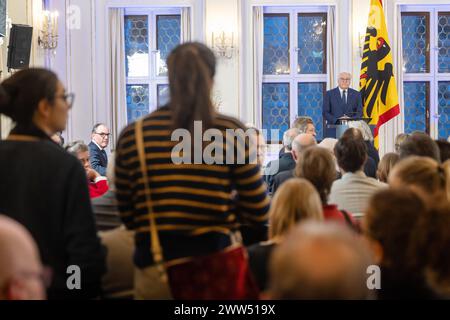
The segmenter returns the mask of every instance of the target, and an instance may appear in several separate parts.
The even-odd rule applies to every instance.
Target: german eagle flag
[[[386,123],[395,117],[400,114],[397,88],[393,73],[393,63],[391,47],[390,48],[383,7],[382,0],[371,0],[370,10],[365,40],[361,69],[360,82],[360,90],[363,102],[363,111],[364,117],[371,118],[370,125],[376,125],[374,133],[375,143],[375,147],[379,149],[379,129]]]

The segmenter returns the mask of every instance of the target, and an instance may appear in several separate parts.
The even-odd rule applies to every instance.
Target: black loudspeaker
[[[10,34],[10,38],[8,50],[8,56],[7,65],[8,69],[23,69],[28,67],[29,65],[31,51],[32,39],[33,28],[27,25],[23,25],[13,24],[11,30]]]

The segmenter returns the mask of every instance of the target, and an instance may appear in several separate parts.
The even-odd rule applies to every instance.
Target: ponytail
[[[194,125],[194,121],[201,121],[203,130],[211,128],[214,120],[215,112],[211,99],[211,93],[213,78],[215,74],[215,57],[211,50],[204,45],[199,43],[188,43],[179,46],[171,53],[168,59],[169,78],[170,88],[170,107],[172,111],[173,129],[181,128],[193,131]]]

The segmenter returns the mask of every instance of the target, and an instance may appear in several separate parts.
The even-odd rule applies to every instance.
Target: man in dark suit
[[[299,130],[295,128],[291,128],[284,133],[283,138],[283,145],[285,149],[285,153],[278,159],[269,162],[266,167],[264,171],[264,179],[268,187],[269,193],[271,189],[273,184],[273,179],[275,175],[281,172],[295,169],[295,161],[292,154],[292,143],[299,133]]]
[[[292,143],[292,155],[295,163],[298,163],[301,154],[309,147],[317,145],[317,141],[313,135],[306,133],[301,133],[296,137]],[[286,181],[294,177],[295,166],[293,169],[280,172],[273,177],[273,181],[271,187],[268,192],[273,195],[281,185]]]
[[[326,121],[327,125],[335,125],[338,119],[343,117],[350,118],[361,118],[363,115],[363,110],[361,94],[357,91],[350,88],[351,80],[351,74],[344,72],[339,75],[338,82],[338,87],[326,92],[323,103],[323,116]],[[335,130],[329,128],[326,132],[326,136],[335,138]]]
[[[106,176],[106,169],[108,162],[108,158],[105,149],[108,145],[110,136],[109,130],[105,125],[100,123],[95,125],[92,131],[92,140],[89,144],[89,148],[90,158],[91,167],[96,171],[102,176]]]

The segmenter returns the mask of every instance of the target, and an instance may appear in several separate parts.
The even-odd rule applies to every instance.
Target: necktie
[[[347,104],[347,93],[345,89],[343,92],[343,100],[344,104]]]

